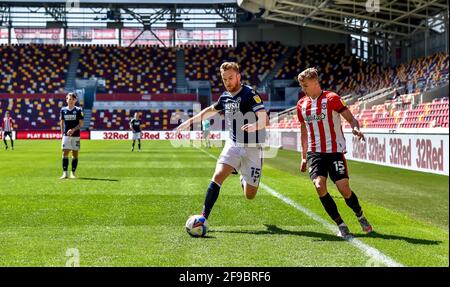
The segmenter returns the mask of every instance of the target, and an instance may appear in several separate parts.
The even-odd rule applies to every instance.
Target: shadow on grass
[[[429,245],[437,245],[442,243],[442,241],[436,240],[432,240],[413,238],[401,236],[392,235],[388,234],[382,234],[375,231],[372,232],[368,234],[355,234],[354,237],[357,238],[377,238],[389,240],[400,240],[405,241],[408,243],[414,244]]]
[[[116,179],[98,178],[94,178],[84,177],[80,177],[76,179],[81,180],[98,181],[104,181],[116,182],[120,181]]]
[[[282,229],[274,225],[265,224],[267,230],[231,230],[227,231],[223,230],[211,230],[210,233],[238,233],[243,234],[266,235],[274,234],[279,235],[291,235],[308,237],[317,238],[316,242],[317,241],[342,241],[343,239],[335,235],[328,233],[324,233],[309,231],[291,231]],[[437,245],[442,243],[442,241],[422,239],[412,238],[406,237],[387,234],[382,234],[374,231],[369,234],[355,234],[353,238],[377,238],[389,240],[402,240],[412,244],[431,245]]]
[[[223,230],[211,230],[210,233],[215,233],[213,232],[222,233],[238,233],[243,234],[266,235],[291,235],[308,237],[317,238],[317,241],[342,241],[342,239],[332,234],[326,233],[322,233],[310,231],[291,231],[282,229],[274,225],[265,224],[267,230],[231,230],[227,231]]]

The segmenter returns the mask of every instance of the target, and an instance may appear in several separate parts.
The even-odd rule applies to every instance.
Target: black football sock
[[[69,160],[67,157],[63,157],[62,162],[63,171],[66,172],[67,172],[68,168]]]
[[[320,197],[320,200],[326,211],[333,221],[338,225],[339,225],[344,222],[343,221],[339,213],[336,205],[333,199],[329,193],[328,193],[324,196]]]
[[[5,137],[4,139],[4,143],[6,147],[8,147],[7,142]]]
[[[357,197],[355,193],[353,191],[351,195],[348,199],[345,199],[346,204],[352,209],[357,217],[360,217],[362,214],[362,209],[360,205]]]
[[[132,143],[132,148],[134,149],[135,144],[135,140],[133,140]]]
[[[140,151],[141,147],[141,142],[142,141],[138,140],[138,148]]]
[[[14,142],[11,138],[11,145],[13,149],[14,147]]]
[[[78,164],[78,158],[72,158],[72,172],[75,172]]]
[[[206,217],[204,218],[208,218],[209,215],[219,195],[220,187],[221,186],[216,183],[212,181],[211,181],[207,190],[203,209],[202,214]]]

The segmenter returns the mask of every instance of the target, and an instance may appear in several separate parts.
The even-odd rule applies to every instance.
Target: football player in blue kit
[[[62,144],[63,156],[62,160],[63,174],[59,179],[64,179],[68,178],[68,167],[69,161],[68,157],[71,150],[72,152],[72,156],[71,171],[70,178],[75,178],[75,172],[77,168],[78,162],[78,154],[80,147],[80,131],[83,126],[84,120],[84,116],[82,108],[75,106],[77,99],[77,95],[74,93],[67,93],[66,100],[67,106],[62,108],[60,114],[60,127],[62,135]]]
[[[136,139],[138,142],[138,151],[142,150],[141,149],[141,141],[140,137],[141,133],[141,125],[140,114],[137,112],[134,113],[134,118],[130,121],[129,125],[131,130],[132,130],[132,147],[131,151],[133,152],[134,151],[135,143]]]
[[[226,90],[220,97],[216,103],[206,108],[196,115],[182,123],[176,131],[189,130],[191,125],[195,122],[199,122],[223,110],[225,117],[225,127],[229,132],[229,137],[226,141],[225,145],[217,162],[215,170],[206,193],[202,214],[207,219],[219,195],[221,186],[227,177],[235,171],[239,171],[241,184],[244,194],[247,199],[252,199],[256,196],[261,176],[263,156],[262,145],[265,141],[266,135],[265,129],[268,124],[268,116],[263,103],[258,93],[252,87],[241,84],[241,77],[238,64],[234,62],[224,62],[220,68],[221,76]]]

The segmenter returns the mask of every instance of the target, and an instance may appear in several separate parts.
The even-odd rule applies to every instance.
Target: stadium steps
[[[92,110],[90,109],[86,109],[82,111],[84,111],[84,121],[83,130],[87,130],[90,126],[91,119],[92,115]]]
[[[70,57],[70,61],[66,78],[66,83],[65,90],[68,91],[74,91],[75,89],[75,82],[78,66],[81,50],[78,48],[72,48],[71,50]]]
[[[258,90],[265,90],[264,87],[273,80],[278,72],[282,67],[287,59],[288,59],[297,51],[297,47],[289,47],[286,53],[283,54],[283,55],[277,62],[273,69],[267,75],[264,79],[262,79],[260,84],[258,88]]]
[[[186,92],[188,87],[188,84],[186,79],[185,70],[185,54],[184,49],[177,49],[176,54],[176,91],[182,93]]]

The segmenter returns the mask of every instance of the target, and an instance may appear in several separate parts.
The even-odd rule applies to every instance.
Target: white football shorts
[[[78,151],[80,148],[80,137],[74,137],[63,135],[62,140],[62,147],[61,145],[62,150],[73,150]]]
[[[139,140],[140,138],[141,133],[139,132],[132,132],[132,140]]]
[[[240,145],[239,146],[234,142],[230,140],[227,140],[218,160],[217,164],[227,164],[231,166],[237,170],[242,176],[246,182],[250,185],[257,187],[259,186],[260,179],[262,170],[263,158],[263,152],[261,147],[244,147]]]

